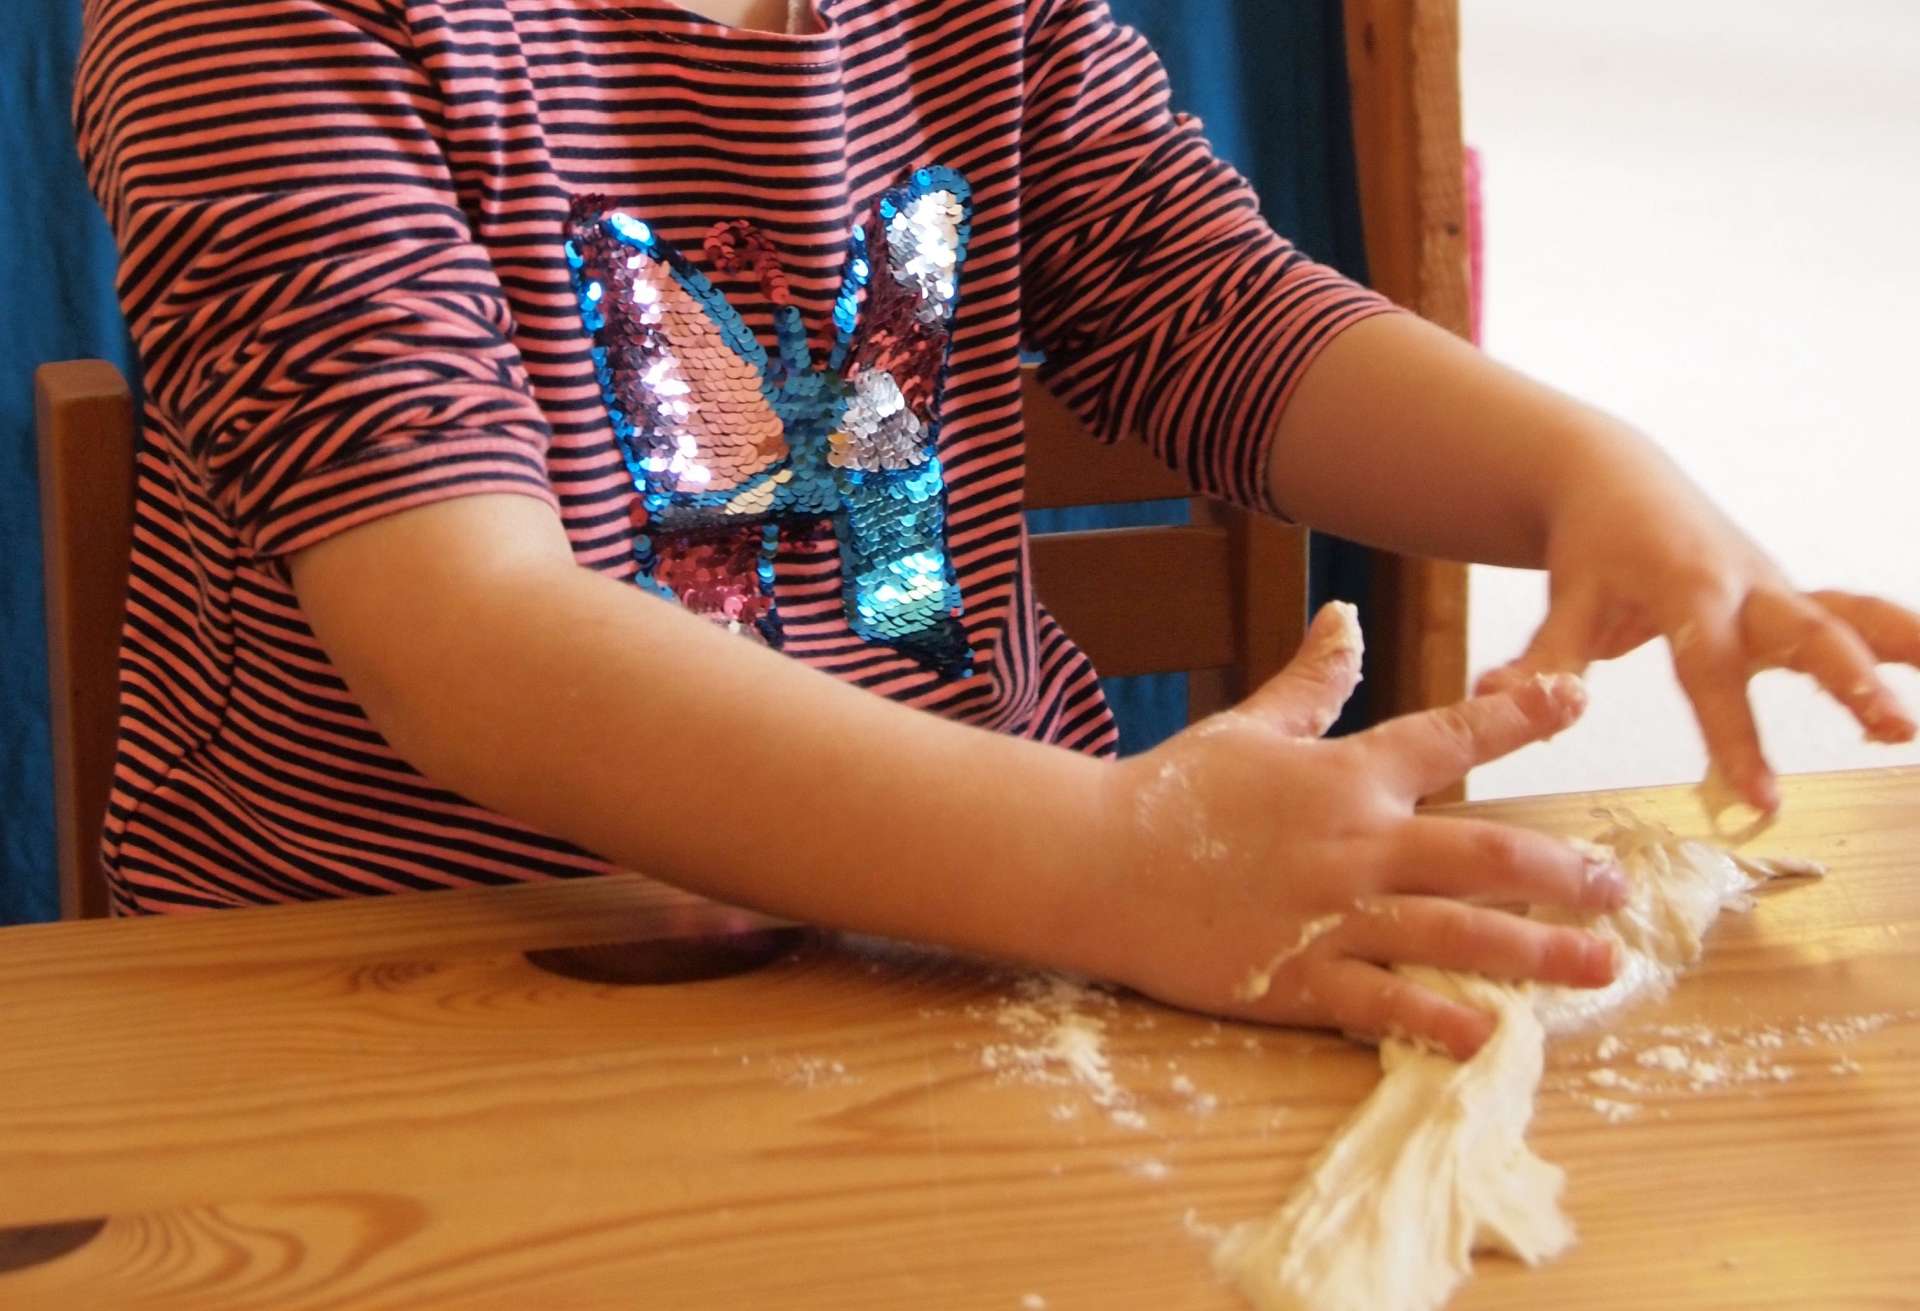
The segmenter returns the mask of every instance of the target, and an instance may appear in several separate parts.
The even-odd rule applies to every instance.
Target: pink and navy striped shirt
[[[775,351],[775,307],[751,271],[713,266],[709,234],[742,220],[778,253],[784,286],[817,359],[831,353],[851,227],[915,174],[951,169],[970,189],[970,231],[937,406],[945,547],[972,669],[965,677],[856,634],[843,601],[843,556],[828,533],[783,536],[764,563],[787,653],[860,687],[959,720],[1103,754],[1115,738],[1093,669],[1032,595],[1022,519],[1021,350],[1043,352],[1047,380],[1101,438],[1144,440],[1203,493],[1265,507],[1267,446],[1291,390],[1327,341],[1386,302],[1298,252],[1264,225],[1246,183],[1212,155],[1195,122],[1174,113],[1158,60],[1099,0],[819,0],[816,34],[774,35],[724,28],[661,0],[89,0],[74,111],[81,155],[121,250],[119,285],[146,392],[121,680],[120,745],[103,849],[117,911],[156,912],[596,874],[604,860],[436,786],[386,745],[313,637],[283,567],[286,555],[377,517],[452,496],[511,491],[554,506],[580,566],[632,579],[646,558],[636,476],[617,438],[566,241],[570,214],[589,195],[634,216],[712,282],[765,350]]]

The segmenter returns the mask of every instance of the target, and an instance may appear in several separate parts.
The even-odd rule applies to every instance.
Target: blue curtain
[[[9,362],[0,383],[0,695],[0,923],[54,918],[57,914],[36,459],[33,431],[32,373],[41,362],[101,356],[127,370],[130,354],[113,289],[114,249],[105,225],[86,189],[72,145],[68,106],[80,25],[78,0],[8,0],[8,21],[0,35],[0,134],[7,163],[0,191],[0,259],[5,281],[0,296],[0,359]]]
[[[44,361],[98,355],[128,368],[130,353],[112,289],[114,250],[75,162],[68,121],[71,72],[78,43],[79,0],[10,0],[10,21],[0,33],[0,130],[9,164],[0,183],[0,242],[5,274],[0,353],[10,369],[0,380],[0,775],[0,923],[48,919],[56,914],[46,679],[31,382],[32,370]],[[1359,277],[1365,271],[1349,141],[1340,6],[1334,0],[1111,0],[1117,13],[1149,36],[1167,62],[1181,106],[1204,119],[1215,147],[1255,182],[1274,226],[1317,257]],[[1126,750],[1140,750],[1177,728],[1184,719],[1184,678],[1110,680]],[[1046,516],[1048,528],[1175,521],[1185,510],[1177,503],[1112,511],[1075,511]],[[1331,544],[1316,546],[1316,592],[1356,596],[1355,563]]]

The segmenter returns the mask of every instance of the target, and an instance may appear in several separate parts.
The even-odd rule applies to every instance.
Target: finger
[[[1485,821],[1451,817],[1417,816],[1404,825],[1389,864],[1389,889],[1400,893],[1433,895],[1496,904],[1546,905],[1584,913],[1606,913],[1624,904],[1628,890],[1624,873],[1611,857],[1581,850],[1565,840],[1529,830]]]
[[[1811,599],[1850,626],[1865,642],[1879,661],[1920,666],[1920,615],[1898,604],[1875,597],[1832,591],[1811,593]]]
[[[1485,673],[1475,685],[1475,695],[1484,695],[1506,690],[1538,673],[1583,673],[1590,661],[1594,637],[1600,621],[1600,604],[1598,591],[1582,590],[1554,600],[1547,615],[1520,656],[1506,664]]]
[[[1748,673],[1744,651],[1727,623],[1698,616],[1682,625],[1671,639],[1673,664],[1680,684],[1691,702],[1711,758],[1720,774],[1743,800],[1766,815],[1779,810],[1778,788],[1765,761],[1747,693]]]
[[[1616,965],[1612,942],[1580,929],[1534,922],[1508,912],[1467,905],[1444,897],[1393,896],[1370,899],[1359,914],[1350,917],[1335,945],[1345,954],[1384,965],[1417,964],[1482,974],[1492,978],[1592,988],[1612,982]]]
[[[1849,625],[1820,606],[1789,593],[1756,592],[1742,611],[1742,625],[1751,663],[1787,668],[1812,676],[1829,694],[1846,706],[1873,739],[1884,742],[1906,742],[1915,736],[1915,724],[1877,672],[1874,652]]]
[[[1360,680],[1363,644],[1355,606],[1337,601],[1324,606],[1315,617],[1298,651],[1286,667],[1251,695],[1239,709],[1294,737],[1320,737],[1331,727]]]
[[[1412,801],[1456,783],[1473,768],[1559,732],[1576,720],[1587,702],[1583,683],[1570,673],[1535,677],[1500,693],[1474,698],[1448,707],[1397,718],[1356,737],[1370,753],[1375,770],[1384,783]]]
[[[1371,964],[1351,959],[1332,963],[1323,970],[1320,986],[1334,1021],[1343,1031],[1371,1038],[1398,1035],[1435,1044],[1459,1060],[1467,1060],[1493,1035],[1495,1018],[1477,1009],[1445,998],[1402,977]]]

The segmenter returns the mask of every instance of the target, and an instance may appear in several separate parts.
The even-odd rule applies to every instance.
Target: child
[[[1000,954],[1113,979],[1173,1002],[1269,1021],[1406,1032],[1470,1053],[1490,1022],[1385,970],[1402,961],[1593,985],[1612,972],[1598,940],[1488,907],[1529,901],[1594,911],[1617,902],[1621,878],[1552,839],[1477,821],[1414,816],[1414,799],[1576,718],[1583,667],[1664,634],[1718,764],[1755,806],[1777,805],[1743,690],[1752,671],[1777,664],[1813,674],[1882,741],[1914,734],[1874,664],[1920,658],[1920,618],[1886,601],[1797,590],[1647,442],[1615,421],[1515,375],[1303,256],[1262,225],[1249,190],[1175,114],[1153,54],[1097,0],[637,0],[624,6],[575,0],[90,0],[75,110],[81,152],[122,248],[121,290],[148,392],[124,658],[121,749],[104,850],[118,911],[159,912],[641,869],[718,898],[801,919]],[[1333,742],[1319,738],[1359,676],[1350,615],[1323,612],[1294,664],[1240,707],[1120,764],[1093,671],[1031,595],[1022,536],[1018,350],[1043,350],[1049,382],[1102,437],[1145,439],[1200,490],[1398,551],[1551,569],[1553,610],[1531,648],[1467,703]],[[1256,1000],[1239,996],[1248,969],[1311,937]]]

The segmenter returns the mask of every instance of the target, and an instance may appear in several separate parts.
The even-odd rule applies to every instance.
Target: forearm
[[[1465,342],[1413,315],[1378,316],[1354,325],[1331,342],[1302,379],[1281,418],[1268,469],[1275,508],[1314,528],[1405,554],[1533,568],[1543,567],[1549,526],[1558,505],[1601,469],[1636,461],[1664,462],[1664,457],[1625,424],[1493,361]]]
[[[401,556],[379,543],[383,523],[358,530],[329,557],[326,543],[296,564],[296,580],[316,631],[380,731],[416,769],[460,794],[630,867],[719,899],[832,926],[1070,964],[1074,866],[1100,840],[1106,765],[1069,752],[954,724],[848,686],[550,552],[477,564],[457,517],[472,507],[430,507],[447,540],[420,540],[418,521],[387,529],[414,535]],[[412,561],[371,587],[365,563],[383,558]],[[530,501],[512,514],[551,514]]]

